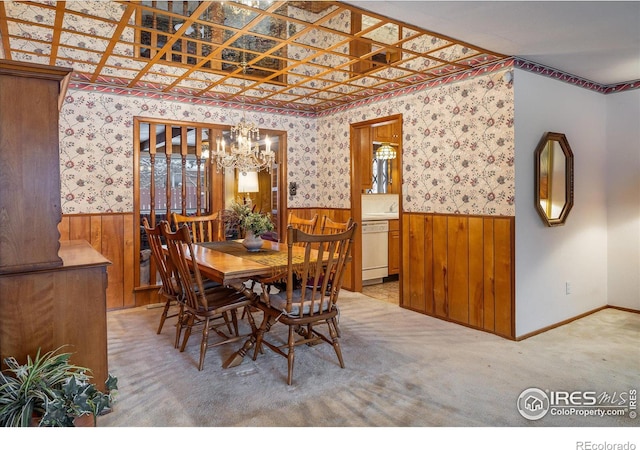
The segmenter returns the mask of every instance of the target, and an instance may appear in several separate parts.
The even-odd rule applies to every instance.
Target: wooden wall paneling
[[[123,270],[124,264],[124,244],[122,238],[123,217],[120,215],[106,215],[102,217],[102,230],[101,253],[113,263],[108,267],[107,308],[110,309],[123,307],[124,299],[123,300],[124,278]]]
[[[483,218],[479,217],[469,217],[468,221],[469,239],[469,306],[469,324],[475,327],[483,328],[484,318],[483,319],[484,305],[484,257]]]
[[[500,335],[513,338],[515,337],[515,326],[513,318],[513,312],[514,308],[513,301],[514,297],[513,292],[514,285],[513,274],[513,220],[510,218],[498,218],[494,219],[495,234],[495,313],[496,321],[495,328],[495,332]]]
[[[410,237],[410,219],[412,214],[405,214],[402,214],[401,228],[400,246],[407,249],[401,253],[401,266],[404,273],[400,280],[401,289],[400,290],[399,305],[406,308],[410,308],[410,267],[410,247],[408,244]]]
[[[91,243],[91,216],[85,215],[81,215],[77,216],[73,216],[70,221],[69,240],[85,240]],[[96,250],[101,251],[98,247]]]
[[[434,293],[433,289],[434,283],[434,270],[433,247],[434,240],[432,215],[421,218],[424,225],[424,232],[425,234],[423,255],[424,261],[424,283],[423,290],[425,299],[424,301],[425,307],[424,311],[428,314],[433,315],[435,310]]]
[[[441,317],[448,318],[449,315],[447,273],[448,269],[447,252],[448,248],[447,223],[447,216],[441,215],[432,215],[433,225],[433,283],[434,305],[434,315]]]
[[[104,238],[103,227],[103,221],[105,217],[116,217],[120,215],[114,215],[90,215],[90,226],[89,237],[86,239],[91,243],[92,247],[101,252],[102,252],[103,242]],[[119,235],[120,231],[116,229],[112,230]]]
[[[70,226],[69,222],[69,217],[64,215],[61,219],[60,223],[58,225],[58,229],[60,236],[60,240],[63,241],[69,240],[69,231],[70,233],[69,226]]]
[[[483,300],[483,329],[491,332],[495,332],[495,263],[494,240],[494,220],[491,218],[483,218],[483,269],[484,273]]]
[[[409,251],[409,266],[407,270],[409,281],[409,308],[422,312],[426,312],[425,297],[425,260],[423,252],[425,247],[425,222],[423,216],[418,214],[413,214],[410,216],[409,235],[406,241]]]
[[[154,303],[153,299],[140,297],[134,293],[135,279],[135,265],[139,262],[135,255],[133,214],[129,213],[115,214],[90,214],[68,215],[63,216],[59,229],[62,240],[84,240],[90,243],[92,247],[107,257],[113,263],[108,268],[109,279],[108,292],[108,309],[139,306]]]
[[[447,221],[447,282],[448,292],[447,296],[448,302],[448,317],[456,322],[469,323],[469,249],[468,218],[464,216],[448,216]]]
[[[135,274],[134,265],[138,264],[140,258],[136,258],[134,242],[134,218],[132,214],[126,214],[123,218],[122,238],[124,251],[123,270],[123,308],[136,306],[136,298],[134,294],[134,287],[137,283],[135,281]]]

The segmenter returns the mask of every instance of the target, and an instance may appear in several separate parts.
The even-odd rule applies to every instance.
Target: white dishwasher
[[[377,220],[373,221],[362,221],[362,275],[363,285],[382,283],[384,277],[388,276],[388,221],[384,220]]]

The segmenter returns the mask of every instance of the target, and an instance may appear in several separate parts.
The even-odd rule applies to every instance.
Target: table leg
[[[246,354],[254,347],[257,337],[257,329],[254,318],[249,309],[252,307],[247,307],[246,313],[251,329],[251,335],[244,343],[242,347],[231,355],[222,365],[223,368],[235,367],[241,364]],[[230,287],[233,287],[252,299],[254,303],[258,301],[258,295],[243,284]]]

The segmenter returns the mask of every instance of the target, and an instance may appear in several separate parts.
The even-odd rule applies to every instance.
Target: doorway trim
[[[398,144],[397,160],[398,172],[396,182],[400,184],[399,201],[399,220],[400,230],[402,230],[402,214],[403,210],[402,201],[402,175],[403,171],[402,160],[402,136],[403,114],[393,115],[350,124],[350,157],[351,215],[355,221],[361,223],[362,213],[361,189],[363,180],[361,175],[360,156],[364,146],[362,137],[366,135],[367,146],[370,147],[373,125],[380,124],[397,120],[400,126],[399,131],[400,138]],[[352,259],[351,274],[353,282],[353,288],[355,292],[362,292],[362,257]],[[357,255],[362,255],[362,234],[360,226],[354,240],[353,253]],[[400,264],[399,275],[400,295],[400,304],[402,299],[402,264]],[[400,261],[402,261],[402,244],[400,250]],[[373,152],[372,147],[366,150]]]

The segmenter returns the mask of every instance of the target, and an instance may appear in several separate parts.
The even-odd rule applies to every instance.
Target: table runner
[[[243,246],[241,242],[235,241],[220,241],[218,242],[208,242],[196,244],[210,249],[246,259],[274,268],[274,271],[281,271],[286,270],[288,263],[288,252],[263,248],[256,252],[250,252]],[[294,266],[301,266],[304,262],[304,256],[293,254],[293,262]]]

